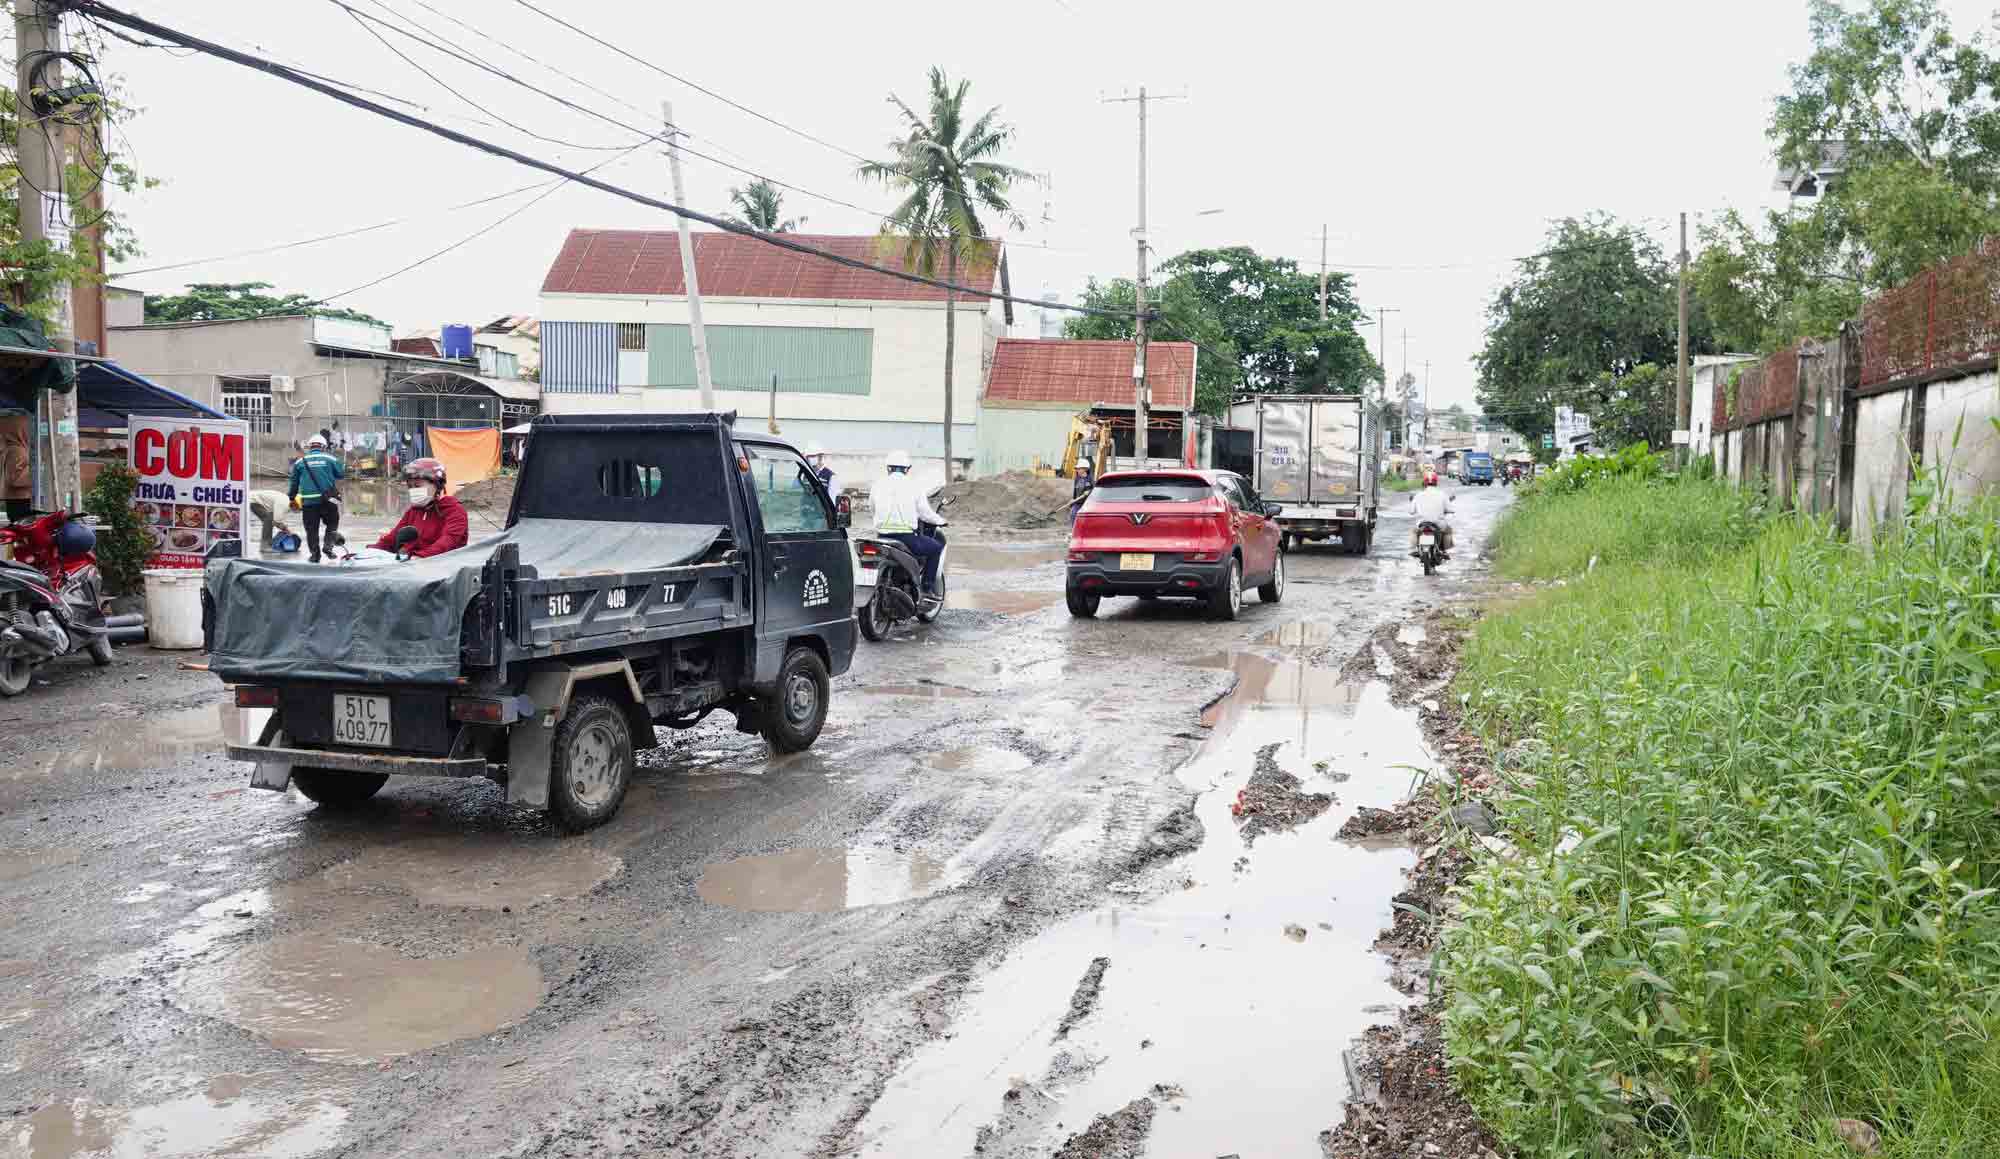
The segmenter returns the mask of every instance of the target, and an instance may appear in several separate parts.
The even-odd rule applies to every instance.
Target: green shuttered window
[[[767,391],[773,371],[778,374],[780,393],[869,395],[872,369],[872,330],[849,328],[711,325],[706,327],[713,381],[718,389]],[[696,384],[689,326],[678,324],[647,324],[648,386],[670,388],[693,388]]]

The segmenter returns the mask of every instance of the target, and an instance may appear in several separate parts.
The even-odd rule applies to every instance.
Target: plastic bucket
[[[150,569],[143,572],[147,608],[146,619],[148,641],[153,647],[163,649],[199,649],[203,644],[201,594],[203,590],[204,572],[200,569]]]

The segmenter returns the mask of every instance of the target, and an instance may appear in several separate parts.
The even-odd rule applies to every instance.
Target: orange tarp
[[[463,485],[498,474],[501,460],[500,432],[495,428],[459,429],[426,427],[426,435],[432,455],[441,461],[445,468],[449,493],[456,493]]]

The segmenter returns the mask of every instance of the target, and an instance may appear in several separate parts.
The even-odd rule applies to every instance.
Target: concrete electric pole
[[[1141,466],[1149,455],[1149,419],[1150,387],[1147,363],[1147,298],[1149,265],[1147,227],[1147,100],[1178,99],[1174,97],[1150,97],[1142,84],[1136,97],[1105,98],[1112,103],[1136,101],[1138,108],[1138,146],[1137,225],[1133,233],[1136,242],[1137,264],[1135,287],[1135,356],[1133,375],[1135,396],[1134,419],[1134,456]]]
[[[46,241],[51,249],[66,250],[70,245],[68,207],[64,191],[65,157],[60,125],[37,113],[36,87],[51,88],[60,85],[60,55],[63,47],[59,8],[49,0],[16,0],[19,203],[19,231],[24,242]],[[80,510],[81,492],[76,390],[67,392],[45,391],[48,425],[50,504],[70,510]],[[52,349],[74,354],[72,287],[65,279],[52,285],[48,299],[49,321],[46,331]]]
[[[1687,246],[1687,215],[1683,211],[1680,215],[1680,232],[1678,310],[1677,389],[1674,430],[1691,431],[1691,400],[1689,376],[1688,331],[1689,304],[1687,278],[1687,268],[1689,257]],[[1678,461],[1686,461],[1693,448],[1689,447],[1676,455]]]
[[[1319,320],[1323,323],[1327,321],[1328,314],[1327,301],[1327,241],[1328,235],[1327,226],[1323,223],[1321,238],[1321,253],[1318,292]]]
[[[714,390],[702,316],[695,258],[687,217],[681,216],[677,218],[678,244],[686,291],[688,295],[690,330],[694,366],[701,408],[705,411],[715,411]],[[675,124],[670,100],[662,102],[674,199],[677,205],[686,206],[679,141],[680,133]],[[775,423],[775,395],[771,420]]]

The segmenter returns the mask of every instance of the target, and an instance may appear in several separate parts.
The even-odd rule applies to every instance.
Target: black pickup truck
[[[365,569],[225,558],[208,564],[210,670],[234,686],[239,707],[273,709],[257,744],[228,746],[230,757],[256,763],[250,784],[279,791],[291,784],[324,807],[364,802],[393,775],[486,776],[506,784],[508,801],[547,808],[558,825],[574,831],[601,824],[616,812],[632,776],[635,749],[656,747],[655,725],[689,729],[718,707],[782,752],[812,746],[827,715],[831,677],[848,670],[854,649],[853,562],[844,518],[797,450],[782,441],[735,431],[731,414],[541,416],[534,424],[505,529],[444,555]]]

